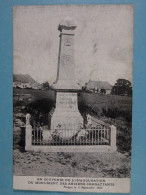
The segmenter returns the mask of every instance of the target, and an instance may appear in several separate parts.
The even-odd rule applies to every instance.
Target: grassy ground
[[[82,92],[80,92],[78,96],[78,102],[86,105],[90,107],[95,107],[99,109],[105,108],[106,110],[109,108],[118,108],[118,109],[127,111],[131,112],[132,110],[132,98],[130,97],[125,96],[107,95],[94,94]],[[15,106],[17,102],[21,102],[20,97],[25,100],[27,99],[27,96],[22,96],[24,95],[28,95],[29,93],[30,97],[31,95],[30,102],[32,102],[43,99],[48,99],[54,102],[55,102],[55,96],[56,98],[54,91],[50,90],[46,91],[30,89],[14,89],[13,93],[14,95],[14,99],[13,97],[14,103]]]
[[[108,153],[53,153],[47,152],[49,153],[29,152],[21,152],[19,148],[15,149],[14,150],[14,175],[40,176],[55,176],[62,177],[60,176],[67,177],[93,177],[97,178],[104,177],[112,178],[110,177],[119,178],[130,177],[130,159],[129,159],[123,154],[117,152],[112,154]]]

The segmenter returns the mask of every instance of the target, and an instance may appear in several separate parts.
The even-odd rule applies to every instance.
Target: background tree
[[[101,89],[100,93],[102,94],[106,94],[106,90],[105,89]]]
[[[43,88],[46,89],[50,89],[50,86],[48,81],[43,83]]]
[[[129,80],[123,79],[118,79],[112,89],[111,94],[114,95],[123,95],[132,96],[132,89],[131,82]]]

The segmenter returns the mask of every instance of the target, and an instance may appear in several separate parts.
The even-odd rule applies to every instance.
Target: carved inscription
[[[58,92],[57,95],[57,103],[56,101],[57,107],[62,108],[77,108],[77,94],[75,93],[68,93]]]

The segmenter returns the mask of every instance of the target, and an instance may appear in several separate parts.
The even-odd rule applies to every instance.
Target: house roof
[[[31,85],[29,86],[38,85],[40,84],[33,79],[32,78],[30,75],[16,74],[14,74],[13,77],[13,82],[16,82],[27,83]]]
[[[97,88],[98,89],[102,89],[111,90],[112,89],[112,85],[111,85],[106,81],[92,81],[90,80],[86,85],[87,89],[93,89]]]

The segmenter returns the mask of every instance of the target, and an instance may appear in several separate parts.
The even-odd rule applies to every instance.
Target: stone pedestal
[[[116,127],[113,125],[109,126],[111,127],[111,136],[110,134],[111,144],[110,142],[111,148],[114,152],[115,151],[117,150],[116,141]]]
[[[25,149],[26,151],[31,150],[32,142],[32,126],[27,124],[26,126],[25,135]]]
[[[81,128],[83,125],[83,119],[78,109],[77,94],[76,92],[72,93],[73,92],[57,92],[56,103],[56,108],[51,120],[51,130],[52,134],[56,134],[56,136],[62,139],[70,139],[77,134],[77,133]]]

